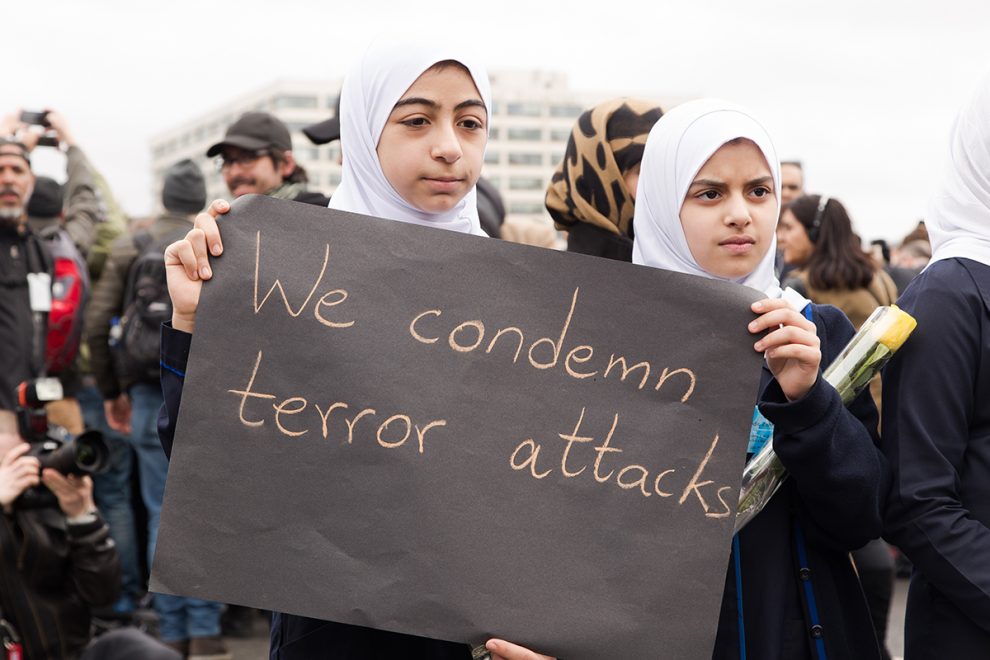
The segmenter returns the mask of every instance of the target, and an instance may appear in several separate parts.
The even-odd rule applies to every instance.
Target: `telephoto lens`
[[[100,431],[89,430],[53,450],[37,455],[41,464],[41,468],[52,468],[64,475],[73,475],[98,474],[106,471],[109,465],[110,459],[109,449]]]

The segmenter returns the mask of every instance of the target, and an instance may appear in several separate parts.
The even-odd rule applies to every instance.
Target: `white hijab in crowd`
[[[746,138],[756,144],[766,160],[772,174],[779,215],[781,185],[778,159],[772,141],[762,125],[741,108],[725,101],[705,99],[682,104],[667,112],[653,127],[648,137],[642,162],[635,205],[633,263],[714,279],[722,279],[703,270],[694,259],[682,229],[680,211],[690,185],[707,160],[724,144],[738,138]],[[776,239],[773,235],[770,248],[754,271],[743,277],[732,281],[763,291],[770,297],[778,297],[781,293],[775,273]]]
[[[490,86],[486,70],[471,56],[459,48],[395,39],[373,43],[344,80],[340,98],[341,147],[344,155],[341,182],[331,198],[329,208],[370,215],[402,222],[485,236],[480,226],[476,204],[477,194],[474,188],[449,211],[442,213],[427,213],[409,204],[394,189],[385,177],[376,152],[378,142],[394,105],[419,76],[436,63],[447,60],[456,60],[468,69],[487,109],[489,121],[492,113]]]
[[[990,73],[981,79],[976,91],[960,111],[951,132],[948,159],[940,186],[930,202],[926,224],[932,247],[932,262],[953,257],[968,258],[990,266]]]

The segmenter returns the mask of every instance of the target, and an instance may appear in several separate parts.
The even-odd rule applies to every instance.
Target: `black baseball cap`
[[[7,137],[0,137],[0,150],[2,150],[2,155],[13,155],[22,158],[30,167],[30,156],[26,146],[22,143],[13,138]]]
[[[335,107],[335,112],[332,118],[305,127],[301,130],[313,144],[320,145],[326,144],[334,141],[340,139],[340,96],[338,95]]]
[[[288,129],[284,123],[272,114],[259,112],[249,112],[242,115],[239,119],[229,126],[222,141],[211,146],[206,154],[209,158],[220,154],[224,147],[229,146],[240,148],[249,151],[255,151],[272,147],[288,151],[292,149],[291,137]]]

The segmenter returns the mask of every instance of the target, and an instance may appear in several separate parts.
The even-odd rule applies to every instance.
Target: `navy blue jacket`
[[[803,597],[792,523],[799,520],[807,542],[809,577],[815,591],[821,634],[829,658],[847,660],[880,658],[869,612],[847,553],[881,534],[881,497],[887,478],[886,466],[875,444],[878,415],[868,391],[845,409],[836,391],[820,379],[803,399],[788,403],[769,371],[764,367],[760,409],[775,425],[774,448],[792,475],[764,511],[740,534],[742,576],[747,656],[764,660],[795,660],[811,658],[815,640]],[[332,658],[336,660],[366,660],[397,657],[437,660],[467,660],[471,656],[466,646],[285,614],[273,615],[271,658],[281,660]],[[191,336],[165,326],[162,336],[162,383],[165,399],[159,418],[159,435],[167,456],[171,450]],[[735,570],[730,560],[713,659],[739,659],[739,636]],[[815,306],[814,319],[822,342],[823,364],[831,362],[855,332],[841,311],[829,306]]]
[[[818,640],[823,642],[826,658],[852,660],[880,658],[880,652],[862,590],[847,553],[880,536],[884,491],[890,473],[877,446],[877,411],[867,389],[846,409],[837,392],[820,378],[803,399],[789,403],[765,365],[758,407],[774,425],[774,450],[791,475],[767,506],[739,535],[746,656],[763,660],[796,660],[819,657]],[[714,658],[718,660],[735,660],[741,656],[734,549],[727,575]],[[842,312],[831,306],[813,305],[813,316],[821,342],[822,364],[828,366],[853,336],[855,331]],[[807,562],[799,562],[794,526],[802,528]],[[804,584],[811,585],[818,622],[811,621]]]
[[[885,537],[903,551],[914,565],[905,618],[905,658],[911,660],[990,659],[990,267],[967,259],[950,259],[936,262],[913,280],[897,304],[919,321],[915,331],[885,370],[883,388],[883,448],[891,464],[893,480],[885,523]]]

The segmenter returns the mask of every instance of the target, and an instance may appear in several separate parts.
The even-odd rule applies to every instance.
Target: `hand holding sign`
[[[492,639],[487,642],[486,647],[491,654],[492,660],[557,660],[549,656],[539,654],[518,645],[497,639]]]
[[[762,315],[748,325],[750,332],[754,334],[772,330],[754,344],[754,349],[766,355],[767,364],[788,400],[793,401],[801,398],[811,389],[818,377],[821,359],[820,340],[817,336],[816,326],[799,312],[792,309],[784,298],[760,300],[752,304],[752,310]]]
[[[164,255],[168,288],[173,307],[172,323],[174,328],[192,334],[203,281],[211,279],[212,273],[209,263],[209,254],[219,256],[223,249],[216,218],[230,211],[230,205],[224,200],[215,200],[206,211],[197,215],[194,227],[184,238],[168,246]]]

